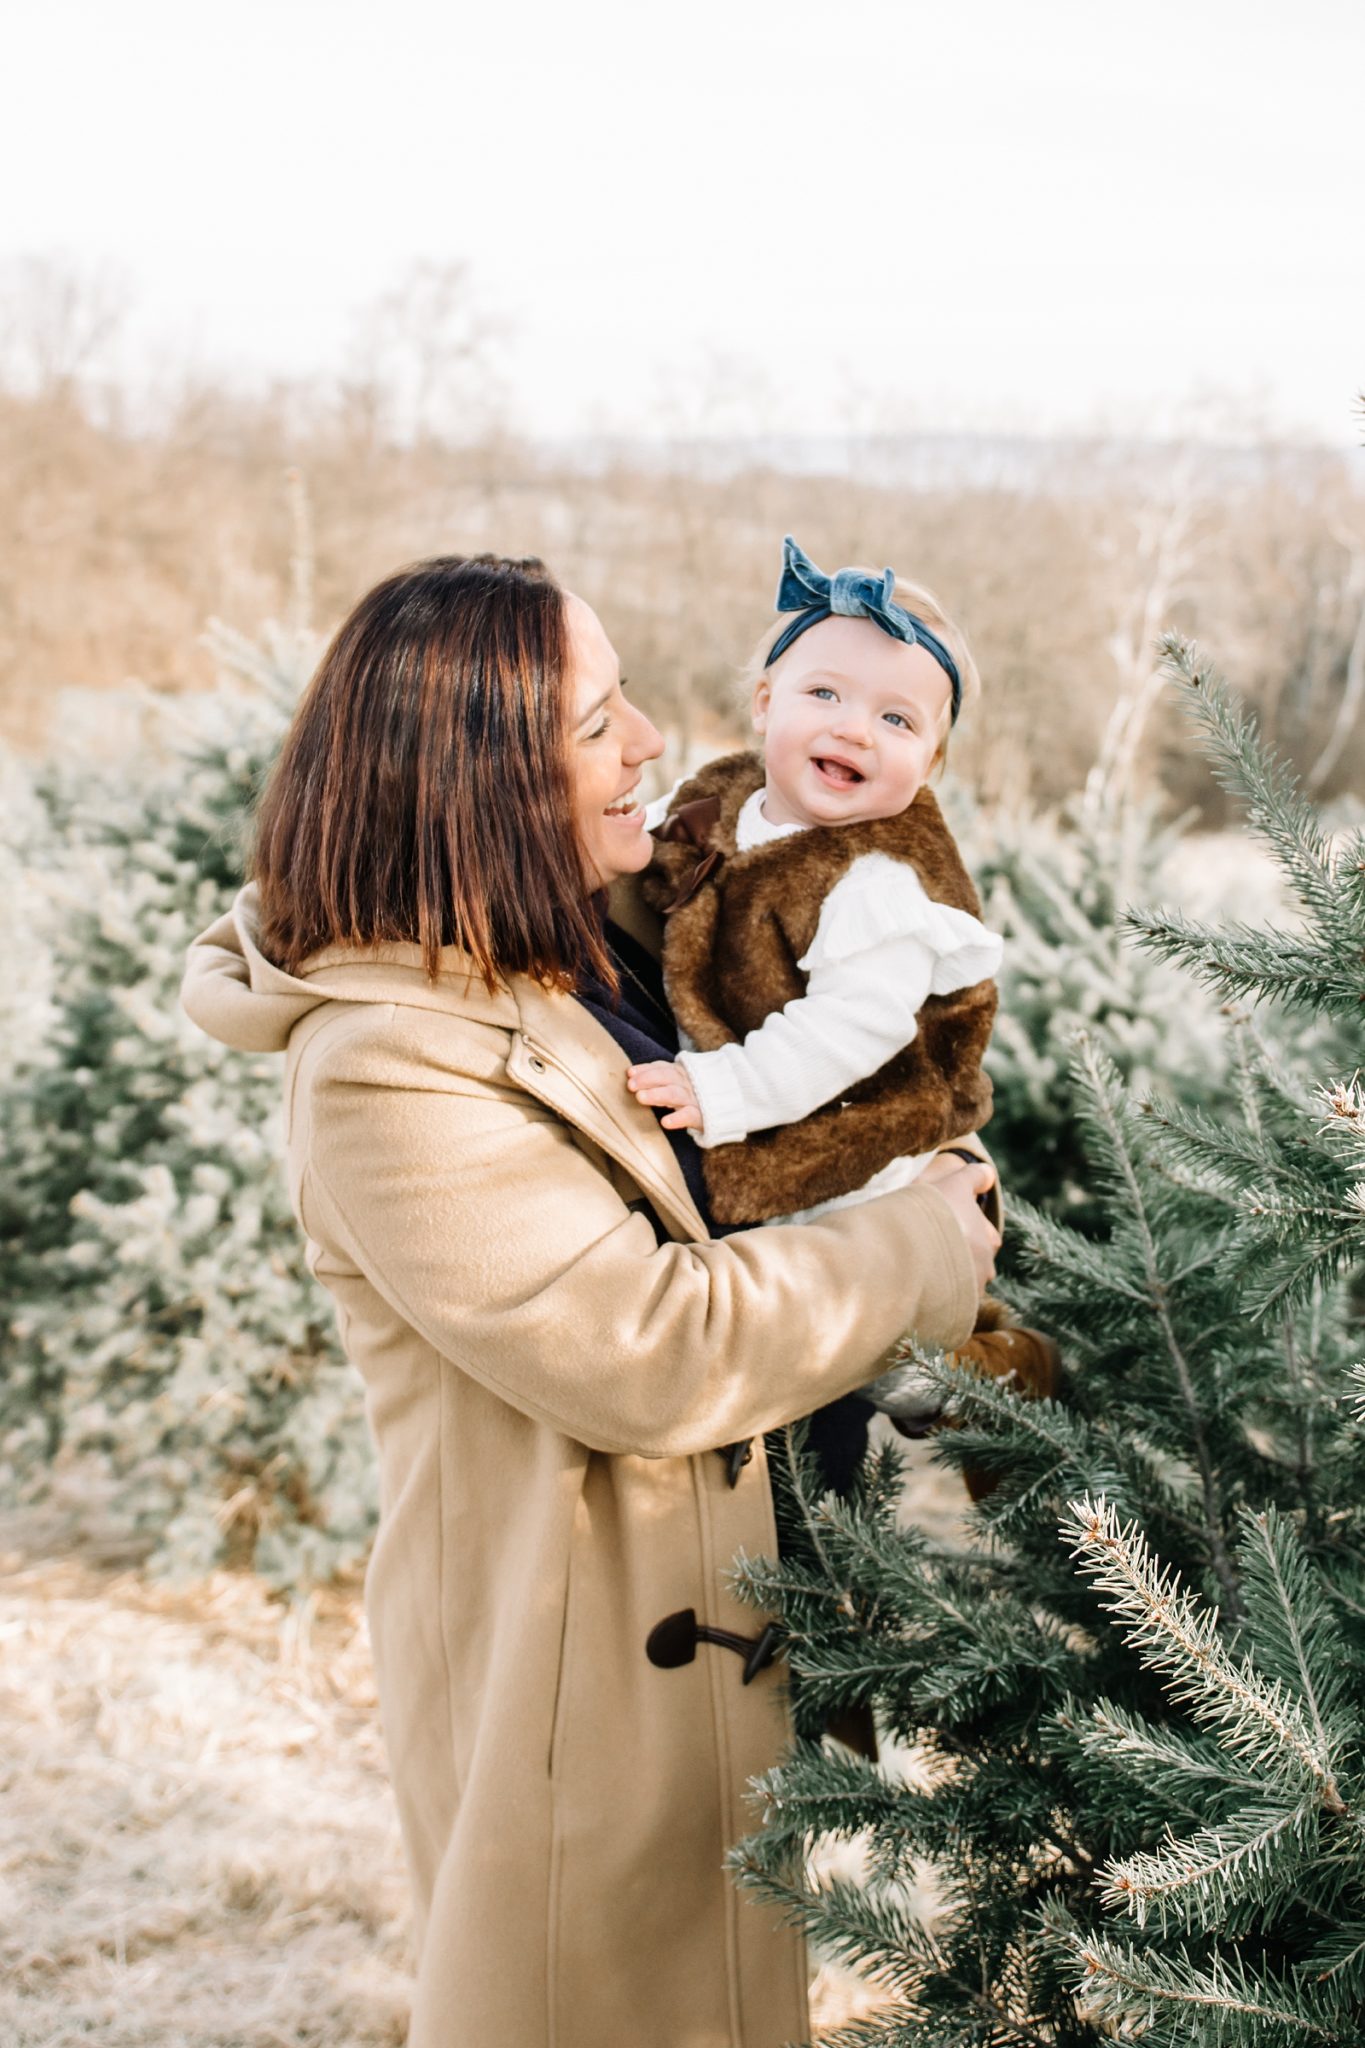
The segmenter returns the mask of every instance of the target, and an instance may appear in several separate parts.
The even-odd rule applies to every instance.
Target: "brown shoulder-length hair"
[[[324,946],[416,942],[428,976],[436,979],[442,947],[460,947],[491,991],[500,976],[522,971],[551,986],[571,987],[584,966],[613,981],[570,800],[568,635],[563,590],[537,558],[439,557],[399,571],[368,592],[340,628],[302,699],[258,807],[252,869],[260,889],[262,949],[289,972]]]

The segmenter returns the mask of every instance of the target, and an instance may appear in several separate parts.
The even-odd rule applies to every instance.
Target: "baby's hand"
[[[669,1112],[660,1119],[664,1129],[700,1128],[703,1120],[697,1098],[685,1068],[676,1062],[656,1061],[632,1065],[627,1072],[627,1085],[640,1102],[650,1107],[666,1107]]]

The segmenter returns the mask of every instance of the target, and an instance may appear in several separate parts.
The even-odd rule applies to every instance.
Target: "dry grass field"
[[[1267,732],[1326,798],[1358,788],[1365,755],[1365,466],[1351,451],[1283,442],[1267,429],[1198,411],[1168,440],[873,432],[851,415],[847,434],[813,444],[766,435],[726,365],[715,363],[640,442],[537,443],[518,432],[516,399],[497,400],[497,346],[462,269],[418,272],[370,312],[368,352],[341,383],[317,378],[253,393],[183,370],[137,402],[116,375],[119,309],[102,302],[98,282],[45,259],[0,272],[0,740],[35,755],[64,746],[97,695],[136,685],[163,695],[214,687],[217,672],[201,636],[210,617],[251,635],[269,618],[309,619],[327,633],[381,574],[429,552],[538,553],[607,620],[638,698],[685,757],[735,720],[735,675],[767,618],[781,534],[794,530],[822,563],[889,561],[938,592],[969,633],[986,685],[981,707],[956,738],[953,766],[985,803],[1052,803],[1079,789],[1099,757],[1111,796],[1135,774],[1219,823],[1203,770],[1191,774],[1185,735],[1160,716],[1153,642],[1167,626],[1198,636],[1256,705]]]
[[[252,1581],[223,1574],[187,1594],[160,1591],[130,1574],[108,1576],[71,1562],[36,1562],[12,1552],[0,1562],[0,2039],[11,2048],[342,2048],[398,2048],[406,2027],[408,1958],[404,1876],[379,1736],[363,1616],[354,1596],[283,1612]]]
[[[0,2043],[17,2048],[400,2048],[407,2020],[409,1956],[405,1880],[379,1730],[365,1623],[357,1593],[329,1592],[288,1610],[271,1601],[253,1579],[225,1573],[181,1592],[67,1558],[41,1558],[41,1531],[14,1524],[0,1530]],[[958,1509],[954,1482],[928,1465],[919,1445],[908,1502],[915,1515],[947,1525]],[[868,1992],[838,1969],[822,1968],[815,1983],[814,2014],[827,2027],[867,2008]]]

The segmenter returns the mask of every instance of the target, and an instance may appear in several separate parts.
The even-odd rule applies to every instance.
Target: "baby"
[[[665,982],[685,1048],[676,1060],[632,1066],[627,1085],[702,1148],[711,1212],[721,1225],[801,1221],[914,1181],[939,1149],[974,1134],[991,1114],[991,1087],[981,1065],[993,1020],[1002,941],[980,922],[978,897],[929,786],[962,708],[980,689],[965,639],[925,589],[857,568],[825,576],[787,536],[774,625],[750,662],[753,723],[764,749],[713,762],[665,798],[646,892],[665,916]],[[1001,1305],[988,1299],[965,1361],[1050,1392],[1057,1361],[1049,1340],[1009,1326]],[[934,1404],[916,1375],[900,1372],[875,1383],[868,1396],[906,1425],[928,1422]]]

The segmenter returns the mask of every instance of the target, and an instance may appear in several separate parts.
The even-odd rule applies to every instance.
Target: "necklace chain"
[[[613,955],[615,964],[642,997],[647,1011],[666,1022],[668,1036],[674,1031],[673,1020],[665,1002],[661,1002],[628,963],[621,951],[616,950]]]

